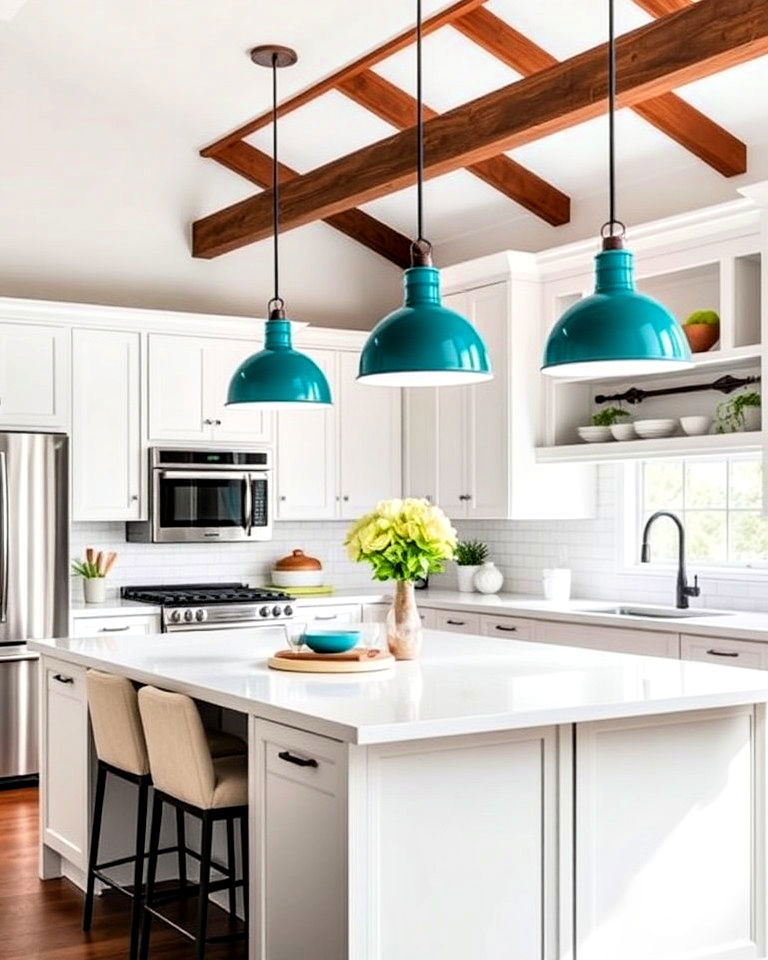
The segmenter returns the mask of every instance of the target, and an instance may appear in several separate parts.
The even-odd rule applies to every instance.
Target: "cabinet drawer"
[[[677,633],[626,628],[622,627],[617,628],[595,625],[543,621],[538,623],[534,638],[538,641],[640,655],[679,658],[679,637]]]
[[[63,663],[53,663],[46,660],[46,687],[48,691],[84,701],[86,696],[85,685],[85,672],[83,668]]]
[[[430,625],[434,629],[454,632],[476,634],[480,634],[480,615],[456,611],[433,610]]]
[[[362,606],[357,604],[339,605],[297,606],[295,613],[296,620],[314,622],[319,625],[328,624],[328,625],[358,623],[362,622]]]
[[[708,662],[759,669],[768,668],[768,655],[762,643],[705,637],[682,634],[681,639],[681,658],[685,660]]]
[[[77,637],[102,636],[111,634],[144,635],[160,632],[160,619],[158,615],[129,615],[110,617],[77,617],[73,618],[72,636]]]
[[[499,616],[481,616],[480,628],[483,636],[504,637],[511,639],[530,641],[534,639],[533,629],[535,625],[530,621],[518,618]]]

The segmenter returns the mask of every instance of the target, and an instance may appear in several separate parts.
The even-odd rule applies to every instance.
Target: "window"
[[[736,455],[728,458],[645,461],[638,466],[638,531],[642,529],[648,517],[657,510],[668,510],[679,515],[685,526],[687,559],[701,565],[723,567],[768,566],[768,519],[762,515],[762,459],[760,455]],[[674,563],[677,559],[677,530],[671,522],[660,520],[651,528],[651,563]]]

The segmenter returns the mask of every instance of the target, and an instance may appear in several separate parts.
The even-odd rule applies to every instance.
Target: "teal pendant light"
[[[309,408],[333,403],[327,378],[311,358],[293,349],[291,338],[291,325],[285,314],[284,301],[279,295],[279,179],[277,129],[277,68],[295,64],[298,55],[290,48],[273,45],[255,47],[250,53],[254,63],[272,68],[273,106],[273,186],[274,254],[274,297],[269,301],[264,349],[246,359],[235,372],[229,384],[227,404],[256,404],[263,408]]]
[[[544,352],[542,372],[554,377],[583,378],[630,377],[677,371],[692,366],[690,349],[682,329],[673,315],[659,302],[637,291],[634,284],[633,254],[622,247],[626,227],[616,217],[615,156],[616,56],[614,0],[608,0],[609,8],[609,220],[601,229],[602,251],[596,255],[596,293],[577,302],[562,315],[549,335]]]
[[[432,265],[430,243],[423,236],[423,171],[424,165],[422,71],[422,23],[421,0],[417,0],[416,52],[417,56],[417,190],[418,236],[411,248],[411,267],[404,272],[404,305],[381,320],[369,335],[360,357],[358,381],[365,384],[411,387],[474,383],[491,379],[492,374],[485,344],[477,331],[466,318],[441,304],[439,271]]]

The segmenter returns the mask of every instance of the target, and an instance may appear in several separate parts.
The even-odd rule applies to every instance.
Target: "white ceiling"
[[[297,47],[300,63],[280,73],[281,97],[288,97],[405,29],[413,20],[414,0],[364,4],[350,0],[217,0],[131,0],[130,4],[95,0],[27,0],[10,20],[0,22],[0,123],[6,135],[0,157],[0,293],[73,297],[227,312],[257,312],[269,294],[270,250],[265,242],[207,263],[190,259],[187,227],[191,220],[250,194],[253,189],[237,176],[197,156],[197,149],[270,106],[269,73],[252,66],[246,51],[257,43],[276,41]],[[605,117],[514,150],[510,155],[573,197],[573,223],[554,230],[463,170],[430,182],[426,192],[428,229],[443,262],[486,253],[503,246],[537,249],[591,234],[604,217]],[[728,181],[632,113],[619,115],[619,177],[623,218],[635,222],[735,197],[738,185],[768,176],[768,118],[761,93],[768,83],[768,57],[692,85],[678,92],[750,145],[750,171]],[[321,223],[292,232],[284,245],[302,271],[285,263],[288,304],[315,322],[366,326],[397,293],[397,270]],[[330,93],[284,119],[281,126],[282,160],[302,172],[392,133],[393,129],[338,93]],[[516,74],[450,27],[425,38],[425,100],[432,107],[443,111],[515,80]],[[561,59],[604,40],[606,0],[489,0],[488,8]],[[413,230],[413,189],[367,204],[365,210],[407,234]],[[410,48],[377,65],[377,73],[413,93],[415,56]],[[650,19],[630,0],[617,0],[619,29],[633,29]],[[268,150],[271,131],[263,129],[250,140]],[[423,0],[426,15],[446,5],[446,0]],[[20,0],[0,0],[0,12],[17,6]]]

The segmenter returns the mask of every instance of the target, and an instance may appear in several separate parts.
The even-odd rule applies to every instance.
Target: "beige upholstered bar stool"
[[[138,702],[155,790],[152,809],[145,904],[139,957],[144,960],[148,957],[152,920],[159,919],[194,941],[197,960],[204,958],[207,943],[247,939],[248,878],[247,779],[247,760],[246,756],[212,757],[198,710],[192,698],[146,686],[139,691]],[[179,897],[178,891],[169,895],[155,893],[155,880],[163,810],[164,804],[198,818],[201,823],[200,874],[198,888],[198,913],[195,933],[186,929],[158,909],[161,905]],[[220,890],[228,890],[230,915],[234,920],[237,887],[243,887],[245,922],[241,930],[214,937],[208,937],[209,894]],[[227,864],[220,864],[212,860],[213,825],[220,820],[227,825]],[[242,859],[242,880],[236,879],[234,826],[239,819]],[[211,867],[224,876],[222,880],[211,882]],[[189,891],[181,891],[181,896],[189,896]]]
[[[127,678],[89,669],[86,676],[87,694],[98,763],[82,929],[91,930],[95,883],[96,879],[133,899],[130,930],[130,959],[135,960],[138,951],[141,922],[148,794],[152,783],[149,760],[134,686]],[[98,857],[108,773],[138,786],[135,844],[133,855],[100,863]],[[220,731],[206,731],[204,735],[212,755],[218,756],[244,755],[247,746],[242,739]],[[163,854],[177,851],[181,881],[186,882],[186,849],[183,810],[177,813],[177,846],[162,850]],[[105,870],[127,864],[133,864],[133,884],[129,887],[116,881]]]

